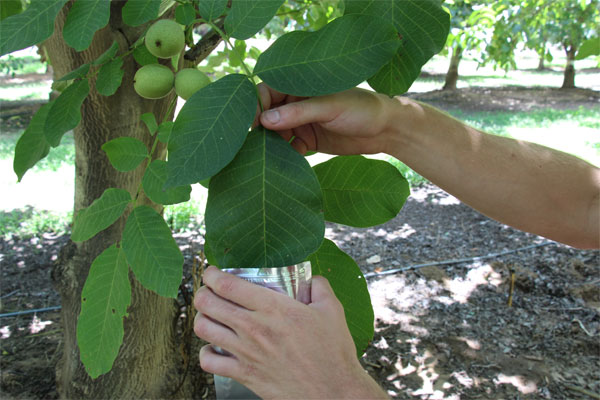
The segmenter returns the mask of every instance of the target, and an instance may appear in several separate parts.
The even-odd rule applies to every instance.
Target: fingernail
[[[278,110],[269,110],[264,113],[265,118],[269,123],[276,124],[280,121],[280,114]]]

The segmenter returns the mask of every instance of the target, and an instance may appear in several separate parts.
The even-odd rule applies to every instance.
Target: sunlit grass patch
[[[58,171],[61,167],[74,165],[75,157],[75,153],[73,133],[69,132],[63,136],[60,146],[51,149],[47,157],[39,161],[26,175],[36,171]],[[17,141],[23,132],[19,132],[17,133],[8,133],[0,135],[0,160],[12,160],[14,156],[14,151]]]
[[[60,235],[69,232],[69,225],[72,219],[72,212],[54,212],[41,210],[28,206],[21,209],[15,209],[8,211],[0,211],[0,236],[9,241],[14,236],[21,238],[39,237],[43,233],[49,232]]]

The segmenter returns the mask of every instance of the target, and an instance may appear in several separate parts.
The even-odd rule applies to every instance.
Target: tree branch
[[[212,52],[220,43],[222,39],[218,32],[212,30],[206,34],[191,48],[184,54],[184,58],[186,63],[190,63],[195,66],[208,57]],[[219,21],[215,24],[222,30],[224,25],[224,20]]]

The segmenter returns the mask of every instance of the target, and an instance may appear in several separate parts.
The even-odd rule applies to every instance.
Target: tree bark
[[[450,63],[446,76],[444,85],[442,90],[457,90],[457,83],[459,75],[458,73],[458,69],[462,56],[462,52],[463,50],[461,46],[456,46],[453,50],[451,58]]]
[[[544,50],[539,53],[538,52],[539,62],[537,68],[538,71],[543,71],[545,68],[545,49],[542,49]]]
[[[567,63],[565,68],[564,75],[563,83],[561,88],[566,89],[571,88],[575,88],[575,69],[574,64],[576,52],[577,49],[573,45],[569,46],[565,46],[565,50],[567,55]]]
[[[125,222],[124,216],[113,225],[84,243],[69,243],[63,250],[53,269],[52,278],[61,297],[62,306],[61,317],[64,335],[62,357],[57,367],[57,389],[62,398],[72,399],[97,398],[114,399],[191,397],[191,385],[185,385],[174,395],[180,385],[186,355],[180,351],[181,337],[177,336],[176,322],[180,313],[175,300],[161,297],[141,286],[131,275],[132,299],[124,325],[124,342],[111,371],[93,381],[87,374],[80,360],[76,337],[76,326],[81,304],[81,292],[91,264],[97,255],[120,239]],[[160,100],[146,100],[137,95],[133,88],[133,77],[137,67],[133,57],[126,57],[123,68],[125,72],[122,85],[114,95],[107,97],[100,95],[95,89],[95,78],[90,79],[91,92],[81,108],[82,120],[74,131],[76,160],[74,212],[86,207],[109,187],[123,188],[135,196],[144,171],[143,165],[131,172],[123,173],[116,171],[100,148],[107,141],[120,136],[130,136],[142,140],[150,148],[154,139],[140,122],[140,114],[153,111],[159,120],[164,117],[174,94]],[[144,31],[144,26],[134,28],[124,25],[121,20],[121,9],[125,2],[111,3],[111,16],[109,25],[96,33],[92,45],[82,52],[77,52],[65,44],[62,38],[62,29],[70,4],[63,8],[56,20],[54,34],[45,44],[54,69],[55,77],[59,77],[83,64],[94,60],[110,47],[114,39],[119,43],[121,55]],[[156,158],[165,158],[165,148],[161,146],[156,153]],[[148,200],[142,199],[141,203],[151,204]]]

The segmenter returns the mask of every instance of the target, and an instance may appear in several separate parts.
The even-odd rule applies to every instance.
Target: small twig
[[[540,362],[545,360],[541,357],[537,356],[532,356],[524,355],[526,356],[522,356],[526,359],[534,361],[538,361]]]
[[[186,61],[196,65],[208,57],[221,42],[222,40],[221,36],[217,32],[213,30],[205,35],[191,48],[185,53],[184,58]]]
[[[571,385],[564,385],[564,387],[570,390],[575,391],[596,399],[600,399],[600,394],[595,393],[583,388]]]
[[[512,307],[513,297],[515,285],[516,276],[514,268],[513,269],[510,265],[508,268],[509,270],[510,278],[509,295],[507,305],[509,308]]]
[[[0,299],[4,299],[4,298],[12,296],[14,294],[18,293],[19,291],[19,289],[15,290],[7,294],[0,296]]]
[[[575,318],[570,322],[577,322],[583,331],[590,337],[593,337],[596,336],[588,331],[580,320],[576,318]]]

